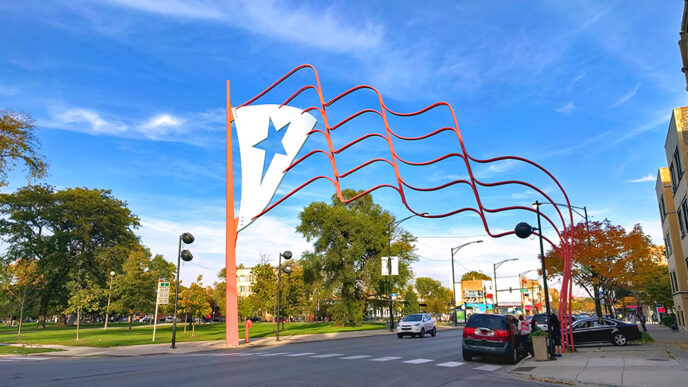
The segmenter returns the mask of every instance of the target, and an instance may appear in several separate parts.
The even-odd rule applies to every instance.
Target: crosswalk
[[[188,356],[201,357],[205,356],[212,357],[242,357],[251,356],[268,358],[279,357],[307,358],[320,359],[333,359],[347,361],[367,361],[380,363],[387,362],[400,362],[405,364],[418,365],[433,365],[438,367],[449,368],[464,366],[474,366],[470,368],[478,371],[493,372],[502,368],[504,366],[492,364],[469,363],[457,361],[451,361],[439,362],[434,359],[424,358],[403,358],[399,356],[387,356],[377,357],[365,354],[320,353],[306,352],[269,352],[234,352],[212,353],[200,353],[185,355],[181,356]]]

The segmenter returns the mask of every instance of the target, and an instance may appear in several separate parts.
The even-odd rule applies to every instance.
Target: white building
[[[237,288],[237,292],[239,297],[248,297],[252,292],[252,288],[255,281],[255,276],[251,274],[252,268],[237,268],[236,274]]]

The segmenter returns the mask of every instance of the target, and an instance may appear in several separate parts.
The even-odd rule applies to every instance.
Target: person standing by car
[[[555,313],[551,313],[548,324],[551,326],[552,337],[554,342],[555,348],[555,352],[554,357],[562,357],[561,350],[561,328],[560,323]]]
[[[642,309],[638,309],[638,318],[643,329],[643,331],[647,332],[646,326],[645,325],[647,320],[643,312],[642,313]]]
[[[532,350],[528,339],[531,331],[530,323],[526,320],[525,320],[523,315],[519,315],[518,320],[519,320],[518,324],[518,328],[520,336],[521,343],[523,347],[526,352],[528,358],[532,357]]]

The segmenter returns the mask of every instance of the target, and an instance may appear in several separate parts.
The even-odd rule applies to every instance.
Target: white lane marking
[[[245,354],[231,353],[218,353],[214,354],[210,354],[209,356],[220,357],[237,356],[245,356]]]
[[[332,357],[343,356],[344,354],[335,353],[331,353],[329,354],[325,354],[321,355],[311,356],[313,358],[328,358]]]
[[[418,358],[420,359],[416,359],[405,361],[403,362],[405,363],[416,364],[420,364],[434,361],[431,359],[426,359]]]
[[[313,355],[316,353],[297,353],[288,355],[285,356],[292,357],[297,357],[304,356]]]
[[[352,355],[354,356],[349,356],[340,358],[340,359],[347,360],[352,360],[366,358],[371,357],[371,355]]]
[[[494,365],[484,365],[479,367],[473,368],[476,370],[490,371],[494,371],[498,369],[502,368],[502,366]]]
[[[402,358],[400,357],[383,357],[379,358],[369,360],[371,361],[377,361],[381,362],[395,360]]]
[[[273,356],[284,355],[291,353],[289,352],[279,352],[275,353],[268,353],[260,355],[259,356],[265,357],[269,356]]]
[[[466,364],[463,362],[459,362],[452,361],[444,363],[438,364],[437,365],[437,366],[446,367],[455,367]]]
[[[0,362],[12,362],[15,360],[13,359],[0,359]]]
[[[263,352],[260,352],[256,353],[237,353],[233,354],[236,356],[251,356],[256,355],[261,353]]]
[[[17,357],[19,358],[14,358],[12,359],[19,360],[29,360],[36,361],[47,360],[50,358],[44,357]]]

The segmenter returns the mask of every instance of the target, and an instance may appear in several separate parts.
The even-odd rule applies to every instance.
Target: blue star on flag
[[[261,184],[264,177],[276,154],[288,155],[282,143],[283,138],[288,129],[289,123],[288,123],[279,129],[276,129],[271,118],[270,117],[268,132],[266,138],[255,144],[254,148],[260,149],[265,151],[265,157],[261,180]]]

